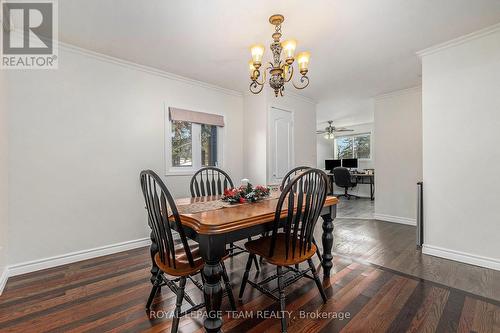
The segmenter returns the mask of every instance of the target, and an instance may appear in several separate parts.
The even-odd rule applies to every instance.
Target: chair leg
[[[281,315],[281,331],[282,333],[286,333],[287,331],[287,323],[285,315],[286,307],[285,295],[284,291],[283,282],[283,273],[282,268],[281,266],[277,266],[278,281],[279,299],[279,304]]]
[[[225,286],[225,287],[231,308],[234,311],[236,311],[236,306],[234,296],[232,290],[232,289],[227,273],[227,271],[223,262],[224,261],[221,261],[222,271],[222,276]]]
[[[318,246],[314,237],[313,237],[312,241],[313,243],[316,247],[316,253],[321,263],[322,261],[322,256]]]
[[[256,271],[260,272],[260,268],[257,258],[257,256],[254,256],[254,260],[253,258],[256,267]]]
[[[308,259],[308,263],[310,267],[312,273],[314,277],[315,282],[318,288],[324,303],[328,302],[327,301],[327,298],[323,287],[317,273],[313,263],[312,260],[313,259]]]
[[[256,269],[259,273],[260,269],[259,264],[256,256],[255,255],[254,261],[256,268]],[[248,241],[252,241],[252,238],[250,237],[248,237]],[[262,256],[261,259],[262,261]]]
[[[343,188],[345,189],[345,193],[344,194],[347,199],[350,200],[350,195],[348,193],[348,188],[347,187]]]
[[[149,310],[154,299],[160,287],[161,272],[159,270],[156,277],[149,297],[146,305],[146,309]]]
[[[246,266],[245,272],[243,276],[241,286],[240,285],[239,297],[240,301],[242,299],[245,287],[248,280],[249,271],[250,271],[255,255],[253,254],[249,254],[249,255]]]
[[[184,293],[186,281],[186,277],[181,277],[179,283],[179,287],[176,300],[176,306],[174,314],[174,316],[171,329],[171,333],[177,333],[178,329],[180,315],[182,303],[182,301],[184,297]]]
[[[269,232],[265,232],[260,235],[263,237],[268,236]],[[261,256],[259,260],[259,262],[262,266],[263,261],[263,257]]]

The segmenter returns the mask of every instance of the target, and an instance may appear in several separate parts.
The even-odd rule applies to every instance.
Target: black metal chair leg
[[[323,287],[317,273],[313,263],[312,260],[313,259],[308,259],[308,263],[310,267],[312,273],[314,277],[315,282],[318,288],[324,303],[328,302],[327,301],[327,298]]]
[[[184,293],[186,281],[186,277],[181,277],[179,283],[179,289],[177,294],[176,303],[176,307],[174,312],[174,316],[171,329],[171,333],[177,333],[178,329],[179,322],[182,303],[182,301],[184,298]]]
[[[250,271],[255,255],[253,254],[249,254],[249,255],[246,266],[245,272],[243,276],[241,286],[240,285],[239,297],[240,301],[242,299],[245,287],[248,280],[249,271]]]
[[[287,323],[285,315],[284,316],[286,309],[286,303],[284,290],[283,283],[283,273],[282,268],[281,266],[277,266],[278,283],[279,297],[279,304],[281,315],[281,331],[282,333],[286,333],[287,331]]]
[[[232,290],[232,289],[229,278],[228,279],[227,271],[223,262],[224,261],[221,261],[222,271],[222,276],[225,286],[225,287],[231,308],[234,311],[236,311],[236,306],[234,296]]]
[[[320,261],[321,263],[322,261],[322,256],[318,246],[316,242],[314,236],[312,240],[313,243],[316,247],[316,253]]]
[[[153,285],[151,292],[146,305],[146,309],[149,310],[152,303],[160,287],[161,272],[158,272],[154,282]]]

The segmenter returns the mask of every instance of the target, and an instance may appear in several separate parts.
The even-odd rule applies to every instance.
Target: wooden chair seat
[[[190,246],[191,253],[193,257],[194,267],[190,267],[188,259],[183,248],[181,247],[176,249],[176,266],[174,269],[173,265],[169,265],[162,262],[158,253],[155,256],[155,261],[158,267],[164,272],[169,275],[174,276],[187,276],[192,275],[202,269],[204,264],[202,257],[201,257],[198,244]],[[228,259],[230,254],[226,253],[222,260]]]
[[[183,247],[180,247],[175,250],[176,262],[176,266],[174,269],[172,261],[170,265],[167,263],[162,262],[159,253],[156,254],[154,259],[158,267],[164,272],[169,275],[174,276],[189,276],[202,269],[204,263],[201,256],[199,251],[199,247],[197,245],[190,247],[193,259],[194,265],[192,268],[190,265],[184,249]]]
[[[280,233],[276,235],[276,241],[273,256],[269,257],[269,249],[270,251],[272,236],[265,236],[255,240],[245,243],[245,247],[248,252],[258,255],[266,259],[270,263],[279,266],[288,266],[297,264],[305,261],[312,257],[316,252],[316,246],[311,243],[311,249],[307,250],[299,254],[298,244],[293,253],[292,250],[291,239],[289,242],[289,249],[288,258],[286,257],[285,234]]]

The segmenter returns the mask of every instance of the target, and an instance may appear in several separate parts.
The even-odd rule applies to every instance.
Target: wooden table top
[[[263,200],[256,203],[240,204],[228,207],[190,214],[181,214],[181,222],[195,231],[200,234],[219,234],[237,230],[273,221],[280,192],[272,192],[270,199]],[[176,199],[176,206],[185,206],[193,203],[220,200],[220,196],[211,196],[209,197],[190,198]],[[338,203],[338,198],[331,196],[327,196],[324,207],[335,205]],[[282,217],[285,217],[287,213],[286,208],[282,210]]]

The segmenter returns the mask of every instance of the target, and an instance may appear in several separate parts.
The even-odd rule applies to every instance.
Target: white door
[[[269,117],[269,130],[270,136],[269,163],[268,167],[269,173],[269,184],[279,184],[288,171],[291,169],[294,163],[293,158],[293,116],[291,112],[272,107],[271,106]]]

